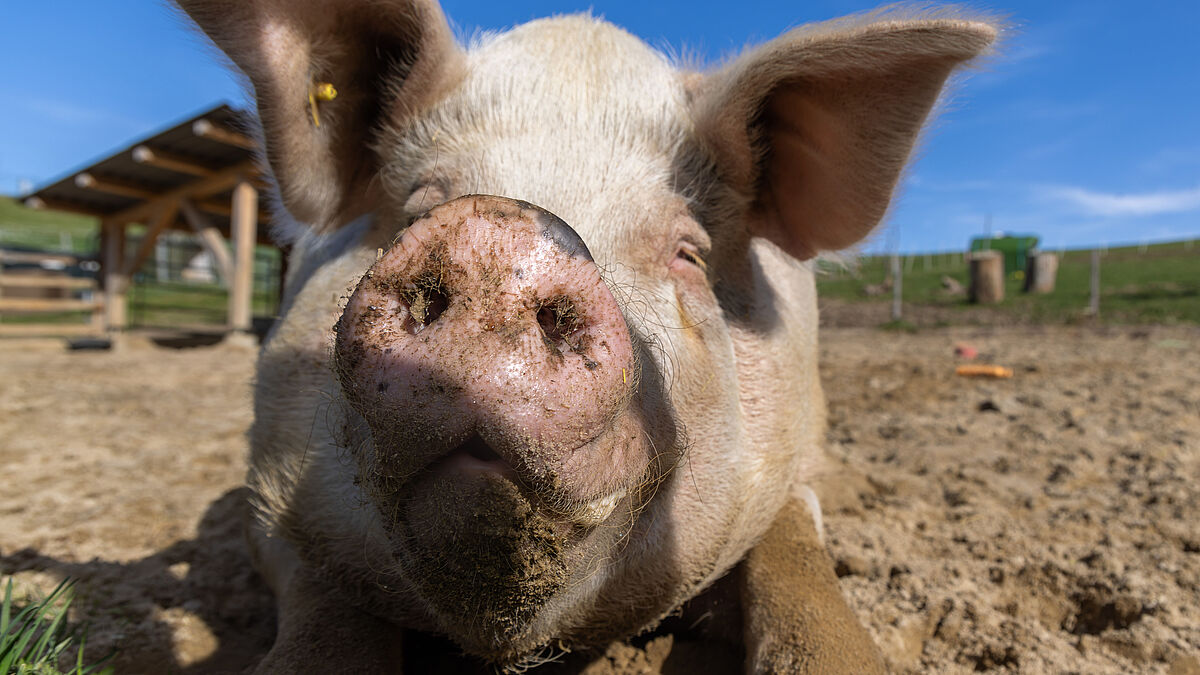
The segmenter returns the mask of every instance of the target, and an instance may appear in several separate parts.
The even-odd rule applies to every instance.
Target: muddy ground
[[[994,328],[935,329],[904,335],[869,329],[826,329],[822,338],[822,360],[831,416],[828,445],[840,473],[820,483],[829,543],[844,590],[897,672],[1200,673],[1200,330],[1183,328]],[[89,654],[97,657],[116,647],[118,673],[243,672],[269,648],[275,628],[271,595],[252,571],[240,536],[251,351],[229,346],[174,350],[136,341],[116,352],[65,352],[58,342],[0,341],[0,574],[15,576],[19,596],[46,592],[65,575],[78,580],[75,621],[90,623]],[[614,650],[589,672],[675,672],[668,644],[658,641],[641,650]],[[1015,369],[1010,380],[974,380],[955,376],[953,346],[968,342],[987,360]]]

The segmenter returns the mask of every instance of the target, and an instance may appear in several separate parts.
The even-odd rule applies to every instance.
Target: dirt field
[[[824,330],[822,356],[831,414],[829,449],[843,472],[819,485],[826,511],[828,539],[844,589],[898,672],[1200,673],[1200,331],[1193,329],[1089,329],[1024,327],[929,330],[913,336],[859,328]],[[268,649],[275,630],[271,596],[251,570],[240,534],[244,431],[250,421],[248,382],[254,354],[230,346],[171,350],[136,343],[118,352],[66,353],[57,342],[0,342],[0,460],[6,487],[0,494],[0,574],[16,576],[18,593],[46,592],[64,575],[78,579],[77,620],[90,622],[89,654],[99,656],[118,646],[118,673],[242,672]],[[635,654],[610,652],[605,672],[680,672],[660,641]],[[1012,380],[972,380],[954,376],[956,342],[969,342],[985,360],[1014,368]]]

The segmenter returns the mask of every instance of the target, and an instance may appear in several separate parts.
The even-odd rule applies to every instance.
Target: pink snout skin
[[[437,462],[440,470],[483,470],[489,467],[561,502],[581,503],[634,484],[642,478],[649,461],[642,442],[642,416],[633,403],[637,377],[633,346],[623,315],[580,237],[559,218],[533,205],[501,197],[473,195],[442,204],[415,221],[365,275],[350,298],[337,327],[336,357],[339,379],[348,400],[370,426],[379,471],[403,482]]]

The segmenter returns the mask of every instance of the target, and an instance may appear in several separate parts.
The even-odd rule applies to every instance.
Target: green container
[[[1036,248],[1039,242],[1039,237],[1031,235],[1003,235],[992,237],[978,237],[971,240],[970,252],[974,252],[990,250],[1001,252],[1004,257],[1004,270],[1006,276],[1010,276],[1019,271],[1023,272],[1026,267],[1026,256]]]

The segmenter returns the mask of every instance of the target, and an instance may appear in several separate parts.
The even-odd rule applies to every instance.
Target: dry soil
[[[844,591],[897,672],[1200,673],[1200,330],[1182,328],[1021,328],[936,329],[912,335],[865,329],[828,329],[822,335],[822,364],[830,411],[829,449],[839,473],[820,482],[829,544]],[[114,352],[66,352],[58,342],[0,341],[0,575],[15,577],[18,598],[47,592],[64,576],[78,580],[73,622],[90,624],[88,654],[96,658],[116,648],[118,673],[243,672],[268,650],[275,628],[272,597],[251,568],[241,536],[245,431],[250,421],[249,383],[253,352],[232,346],[169,350],[135,340]],[[670,643],[659,639],[640,648],[612,648],[588,673],[682,672]],[[969,379],[955,375],[954,344],[970,343],[985,361],[1013,368],[1011,380]]]

